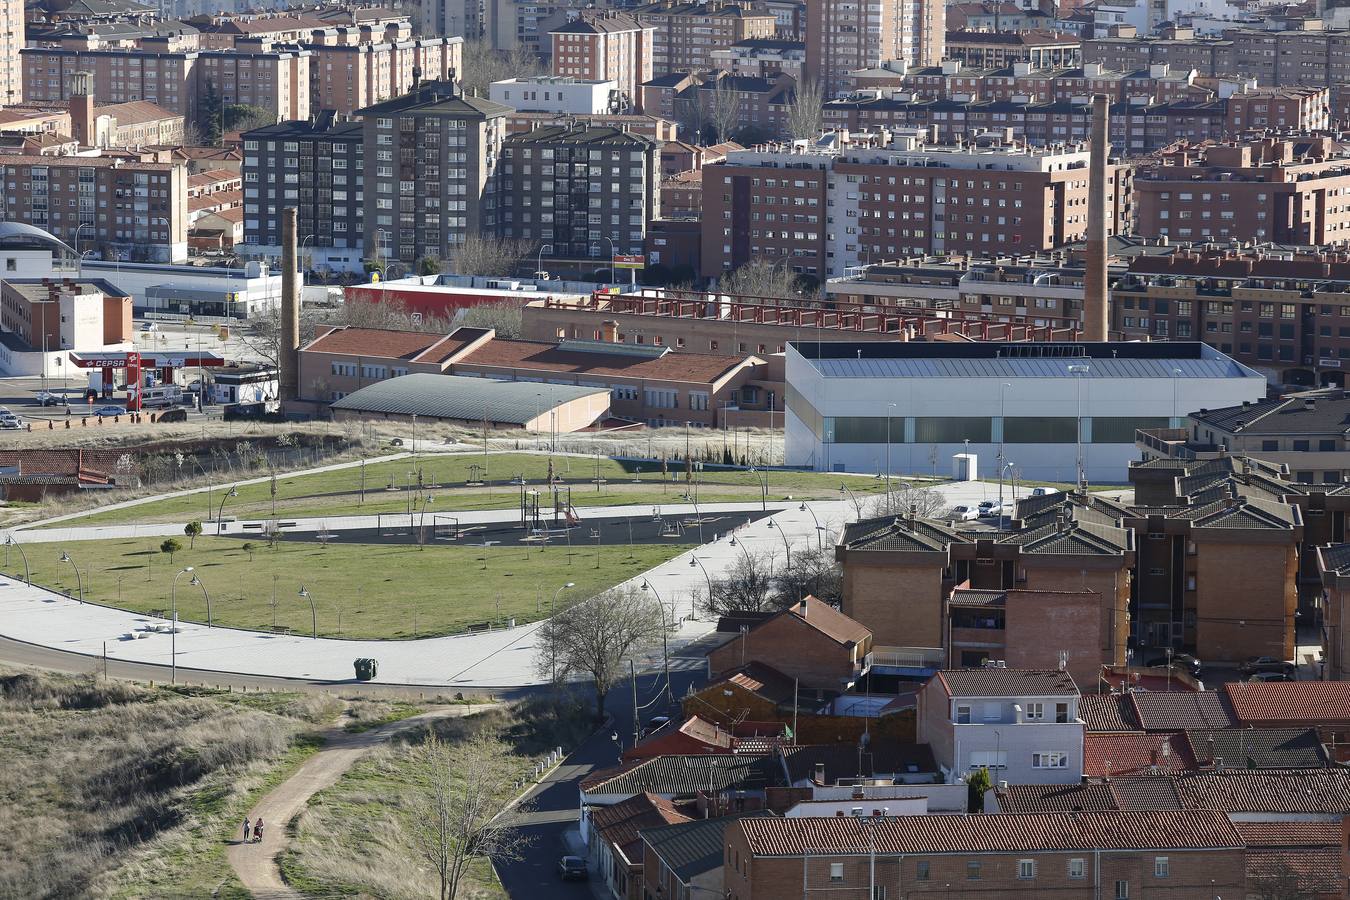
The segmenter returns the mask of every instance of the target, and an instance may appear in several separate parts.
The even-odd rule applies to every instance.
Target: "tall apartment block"
[[[775,36],[776,19],[772,13],[721,0],[710,0],[700,3],[683,3],[670,0],[659,0],[626,10],[642,23],[653,27],[653,71],[658,75],[707,69],[715,66],[713,51],[728,49],[737,42],[750,39],[769,39]]]
[[[586,14],[550,32],[552,51],[552,74],[572,76],[584,80],[614,80],[620,91],[635,104],[639,95],[639,86],[653,77],[653,60],[654,28],[625,13],[607,12]]]
[[[19,53],[25,45],[25,4],[20,0],[8,0],[0,5],[0,105],[6,106],[22,102],[25,98],[23,92],[23,76]]]
[[[14,156],[0,157],[0,220],[23,222],[39,227],[69,242],[88,249],[101,249],[132,261],[183,262],[187,257],[187,168],[174,164],[139,162],[107,157]]]
[[[498,230],[498,200],[494,178],[510,108],[483,98],[461,96],[451,82],[430,82],[408,94],[361,110],[364,129],[365,246],[368,254],[399,264],[405,272],[418,259],[431,256],[450,260],[469,235],[492,234]]]
[[[806,78],[820,83],[827,97],[833,97],[843,88],[848,75],[855,70],[876,67],[886,61],[898,60],[910,65],[937,65],[944,56],[946,10],[941,0],[806,0]]]
[[[502,234],[528,241],[533,246],[541,246],[543,256],[578,261],[605,259],[609,253],[641,255],[647,221],[658,217],[657,167],[658,143],[640,135],[605,127],[547,127],[508,136],[504,142],[500,180]]]
[[[366,106],[408,92],[420,81],[455,81],[462,67],[463,37],[456,36],[380,43],[351,43],[317,42],[304,45],[312,54],[310,69],[311,109],[335,111],[340,114],[350,114]]]
[[[297,208],[297,233],[301,236],[305,267],[313,269],[329,268],[340,271],[360,271],[364,255],[363,124],[328,110],[311,119],[281,123],[245,133],[243,166],[245,243],[250,254],[279,258],[282,243],[280,210],[290,207]]]

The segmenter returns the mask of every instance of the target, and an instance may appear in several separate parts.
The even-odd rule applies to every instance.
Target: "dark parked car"
[[[1248,676],[1247,682],[1287,682],[1296,680],[1292,674],[1283,672],[1259,672]]]
[[[1192,655],[1183,653],[1174,653],[1171,658],[1171,663],[1174,667],[1184,670],[1193,677],[1199,677],[1202,667],[1202,663]],[[1167,667],[1168,659],[1165,655],[1151,658],[1145,663],[1145,667]]]
[[[1259,657],[1250,657],[1239,665],[1239,671],[1243,676],[1247,676],[1258,673],[1280,673],[1292,676],[1296,671],[1295,663],[1267,656]]]
[[[589,879],[589,874],[586,862],[580,857],[568,855],[560,858],[558,869],[560,879],[564,881],[575,880],[585,881]]]

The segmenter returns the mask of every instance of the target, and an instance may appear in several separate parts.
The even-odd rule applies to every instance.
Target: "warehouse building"
[[[949,474],[955,455],[973,454],[978,475],[1074,483],[1080,472],[1090,482],[1125,482],[1130,461],[1136,457],[1135,430],[1181,426],[1190,410],[1260,401],[1266,394],[1266,378],[1213,348],[1199,343],[1071,343],[803,342],[790,344],[786,352],[786,463],[826,471]]]

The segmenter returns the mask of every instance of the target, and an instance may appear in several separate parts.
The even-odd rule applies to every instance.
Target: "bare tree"
[[[824,126],[823,111],[824,98],[819,82],[811,79],[803,79],[795,87],[794,98],[788,108],[786,125],[789,136],[796,140],[811,140],[820,136]]]
[[[500,304],[486,304],[466,309],[457,313],[453,321],[453,327],[461,326],[494,329],[498,337],[508,339],[516,339],[521,337],[523,328],[523,315],[520,307],[514,304],[504,303]]]
[[[519,810],[506,811],[514,791],[514,780],[522,762],[505,744],[481,732],[458,743],[445,743],[433,731],[424,743],[413,751],[414,766],[425,791],[416,798],[408,820],[410,839],[417,852],[439,875],[441,900],[455,900],[470,865],[477,859],[511,860],[520,858],[528,842],[517,827]]]
[[[630,587],[611,589],[588,599],[573,603],[549,618],[536,632],[539,652],[536,662],[538,670],[558,681],[572,674],[586,674],[593,680],[597,701],[597,719],[603,718],[606,699],[610,691],[624,676],[624,664],[633,656],[658,642],[664,627],[664,613],[655,601],[639,590]]]
[[[836,561],[832,548],[797,550],[792,555],[790,564],[780,569],[773,579],[777,606],[788,607],[809,595],[836,606],[843,602],[843,580],[842,569]]]
[[[912,511],[917,518],[933,518],[939,516],[951,505],[941,492],[905,481],[894,484],[889,498],[885,495],[873,497],[867,507],[867,516],[872,517],[891,515],[901,515],[908,516]]]
[[[334,309],[303,307],[300,314],[300,339],[303,344],[319,328],[326,325],[365,328],[446,333],[452,324],[444,318],[423,315],[414,317],[402,304],[359,301],[349,301]],[[281,310],[273,307],[251,318],[248,329],[237,334],[237,338],[255,354],[271,365],[278,365],[280,358],[281,336]]]
[[[453,253],[449,266],[451,272],[461,275],[506,276],[513,274],[534,248],[530,242],[519,239],[499,237],[488,235],[471,235]]]
[[[772,611],[782,608],[783,604],[779,603],[773,570],[775,556],[771,553],[757,554],[741,553],[723,578],[712,579],[711,594],[700,600],[700,610],[706,615],[714,617],[739,613]]]
[[[741,126],[740,95],[731,82],[734,76],[725,76],[718,79],[712,91],[709,114],[717,142],[729,141],[734,132]]]
[[[487,96],[490,83],[511,78],[529,78],[543,73],[543,67],[538,57],[521,44],[508,51],[497,51],[486,41],[480,39],[466,40],[463,45],[462,65],[459,77],[461,88],[466,95]]]
[[[1249,877],[1250,895],[1265,900],[1312,900],[1316,895],[1313,891],[1304,889],[1297,872],[1286,863],[1281,861],[1271,866],[1262,875]]]
[[[804,289],[802,281],[783,265],[772,263],[762,259],[754,259],[721,276],[717,285],[717,291],[729,294],[778,299],[797,299]]]

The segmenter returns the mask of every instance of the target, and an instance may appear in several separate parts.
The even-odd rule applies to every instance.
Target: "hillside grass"
[[[456,633],[471,625],[515,619],[518,624],[545,617],[556,590],[568,580],[576,585],[564,595],[575,600],[604,590],[692,548],[689,544],[594,546],[449,546],[433,543],[421,549],[412,544],[328,544],[281,539],[273,548],[254,536],[255,550],[244,551],[245,537],[203,536],[170,557],[159,550],[162,538],[116,539],[45,545],[41,554],[28,550],[32,580],[37,584],[78,596],[81,578],[86,600],[147,613],[171,614],[175,574],[192,565],[195,573],[177,578],[176,600],[179,620],[206,622],[206,589],[210,597],[213,624],[268,631],[278,628],[310,635],[317,615],[317,631],[324,637],[405,639]],[[80,579],[71,564],[58,561],[63,550],[80,567]],[[298,595],[302,584],[310,598]],[[202,586],[190,584],[195,575]]]

